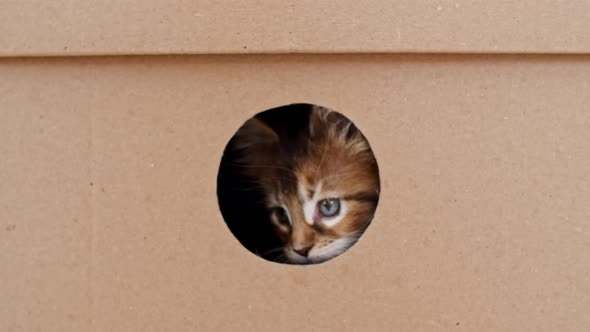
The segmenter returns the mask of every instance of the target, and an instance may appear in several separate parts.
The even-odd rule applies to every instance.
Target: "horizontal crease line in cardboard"
[[[421,54],[434,55],[438,54],[447,55],[552,55],[590,55],[590,48],[570,49],[548,49],[544,50],[536,49],[483,49],[479,50],[459,49],[433,50],[417,49],[409,49],[389,50],[374,50],[370,49],[364,50],[353,49],[325,50],[285,49],[268,50],[252,49],[242,49],[219,51],[149,51],[102,51],[98,50],[86,51],[78,51],[72,50],[65,52],[7,52],[0,50],[0,58],[37,58],[60,57],[85,57],[140,56],[202,56],[209,55],[213,56],[220,55],[287,55],[293,54],[300,55],[352,55],[359,54],[363,55],[372,54],[377,54],[381,55],[386,54],[396,55]]]

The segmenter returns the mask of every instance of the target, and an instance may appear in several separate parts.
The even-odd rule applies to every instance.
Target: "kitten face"
[[[269,218],[283,244],[282,249],[286,262],[296,264],[310,264],[324,262],[342,253],[353,245],[364,231],[372,219],[379,198],[379,182],[377,165],[368,143],[357,128],[347,119],[338,113],[315,106],[310,112],[307,130],[296,135],[289,135],[275,130],[258,118],[251,119],[238,131],[239,147],[242,151],[241,163],[246,175],[254,178],[264,191]]]

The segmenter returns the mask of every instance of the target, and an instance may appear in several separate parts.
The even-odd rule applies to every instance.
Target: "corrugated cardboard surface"
[[[398,1],[376,0],[365,1],[351,0],[330,1],[320,0],[273,0],[251,1],[184,0],[166,1],[129,0],[125,1],[5,0],[0,3],[0,56],[77,54],[144,54],[313,52],[318,53],[353,52],[399,52],[590,53],[590,2],[586,0],[557,1],[553,0],[489,1],[483,0]]]
[[[224,56],[20,59],[0,60],[0,330],[5,331],[584,331],[590,330],[590,115],[590,56],[505,56],[293,55],[289,56]],[[353,119],[370,141],[380,165],[383,192],[375,221],[358,244],[342,256],[319,266],[286,266],[263,261],[242,248],[226,227],[217,208],[215,181],[219,160],[226,142],[245,119],[259,111],[282,104],[303,101],[332,107]]]

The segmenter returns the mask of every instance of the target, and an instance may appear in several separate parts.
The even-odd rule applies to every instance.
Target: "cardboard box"
[[[420,2],[261,2],[251,3],[200,1],[100,3],[9,1],[0,6],[0,96],[0,331],[589,331],[590,327],[590,45],[587,1],[495,3],[463,1]],[[368,138],[379,163],[382,193],[374,221],[357,245],[338,258],[315,266],[290,266],[263,261],[243,248],[228,230],[217,207],[216,178],[220,159],[227,141],[247,118],[265,109],[297,101],[329,106],[351,118]],[[215,53],[276,53],[270,54],[219,54]]]

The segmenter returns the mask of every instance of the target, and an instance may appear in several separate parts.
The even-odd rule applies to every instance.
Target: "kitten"
[[[234,148],[240,153],[236,161],[244,175],[254,180],[263,192],[265,205],[269,219],[281,243],[277,250],[281,252],[280,260],[293,264],[311,264],[323,262],[341,254],[353,245],[363,233],[371,221],[378,202],[380,189],[377,163],[367,141],[353,123],[341,114],[319,106],[304,104],[297,104],[298,111],[305,107],[305,126],[286,125],[278,126],[263,112],[246,122],[236,133]]]

